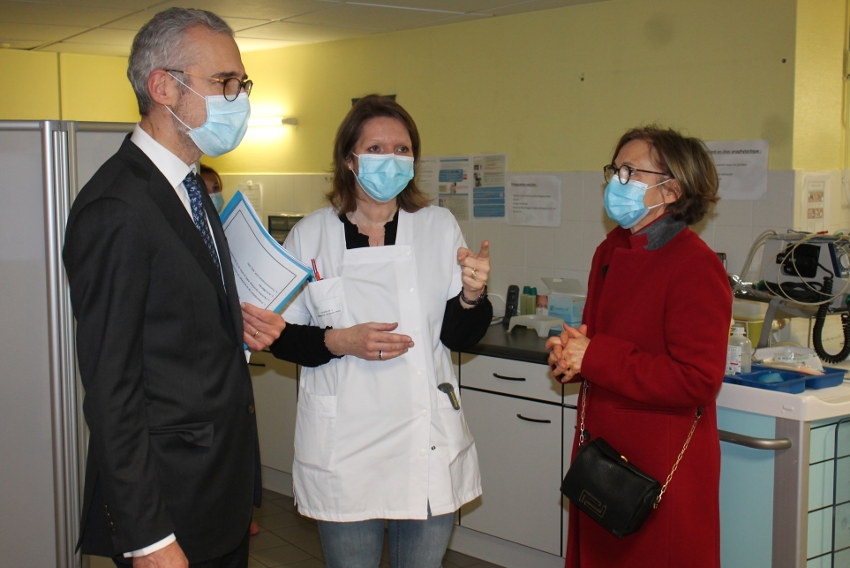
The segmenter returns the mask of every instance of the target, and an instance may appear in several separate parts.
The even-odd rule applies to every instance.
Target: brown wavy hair
[[[338,128],[333,149],[332,189],[326,196],[334,208],[341,214],[352,212],[356,209],[356,185],[353,173],[347,166],[347,161],[350,157],[357,142],[362,134],[363,124],[372,118],[387,117],[396,119],[405,125],[411,140],[411,147],[414,159],[414,169],[418,165],[421,148],[420,137],[415,123],[407,111],[392,98],[376,94],[371,94],[360,99],[354,104]],[[430,198],[417,187],[414,178],[396,198],[399,208],[409,212],[414,212],[430,204]]]
[[[719,177],[713,160],[704,142],[699,139],[685,136],[672,129],[650,125],[629,130],[620,139],[613,153],[612,164],[623,146],[633,140],[645,140],[651,147],[651,156],[657,168],[668,173],[678,184],[681,190],[679,198],[665,208],[673,217],[691,225],[702,220],[712,205],[719,200],[718,193]]]

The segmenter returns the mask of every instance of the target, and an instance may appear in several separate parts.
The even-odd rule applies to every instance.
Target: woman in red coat
[[[567,568],[659,567],[718,568],[720,564],[719,495],[720,455],[715,400],[723,380],[732,301],[727,275],[717,256],[688,226],[700,221],[717,198],[718,175],[704,143],[666,129],[648,127],[628,131],[617,144],[612,163],[604,168],[606,184],[604,198],[607,215],[618,224],[596,250],[591,267],[583,324],[577,329],[566,326],[564,333],[547,341],[553,374],[563,382],[586,380],[585,424],[589,438],[602,437],[637,466],[664,484],[691,428],[697,408],[703,409],[692,438],[659,506],[638,532],[618,539],[570,504]],[[572,455],[579,448],[577,433]]]

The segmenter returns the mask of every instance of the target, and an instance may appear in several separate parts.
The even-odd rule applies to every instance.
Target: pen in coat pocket
[[[311,259],[311,261],[314,277],[316,281],[322,280],[321,279],[321,277],[318,271],[316,259],[314,258],[315,259]]]

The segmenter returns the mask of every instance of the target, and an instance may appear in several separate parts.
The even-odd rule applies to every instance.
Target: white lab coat
[[[397,332],[411,336],[415,345],[403,356],[385,361],[371,361],[348,355],[315,368],[301,368],[295,441],[294,492],[300,514],[316,519],[331,521],[356,521],[376,518],[399,519],[426,519],[429,504],[433,515],[452,513],[482,493],[476,448],[462,413],[453,408],[447,395],[436,388],[439,383],[450,382],[457,393],[458,385],[448,350],[439,340],[446,301],[461,291],[461,277],[455,251],[466,243],[454,218],[446,208],[428,207],[412,214],[399,211],[396,245],[345,250],[344,225],[330,206],[307,216],[292,229],[285,246],[307,265],[315,258],[322,280],[311,283],[294,298],[283,314],[287,322],[344,328],[363,322],[399,322]]]

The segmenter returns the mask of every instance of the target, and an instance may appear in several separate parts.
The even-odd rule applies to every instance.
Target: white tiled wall
[[[594,250],[614,224],[604,215],[602,200],[603,182],[601,172],[550,172],[562,181],[562,222],[560,228],[539,228],[508,225],[501,221],[479,220],[467,221],[460,223],[471,248],[477,247],[483,239],[490,240],[493,265],[490,289],[492,293],[503,295],[509,284],[530,285],[545,290],[541,277],[550,276],[578,279],[585,283]],[[727,271],[739,274],[752,244],[762,232],[769,229],[783,232],[793,227],[794,211],[794,173],[790,171],[769,171],[767,195],[753,201],[721,200],[713,212],[694,228],[713,250],[727,253]],[[756,271],[760,265],[760,254],[751,264]]]
[[[265,213],[298,213],[305,214],[327,205],[324,195],[330,190],[330,178],[328,174],[304,173],[306,174],[222,174],[223,193],[226,201],[232,196],[242,183],[262,184],[262,207],[255,207]]]
[[[503,298],[509,284],[536,286],[540,292],[547,292],[541,278],[550,276],[576,279],[585,284],[593,252],[613,225],[604,214],[602,199],[603,179],[600,171],[583,172],[538,172],[559,177],[562,185],[562,206],[561,227],[545,228],[509,225],[503,220],[470,220],[460,222],[470,248],[477,249],[483,239],[490,240],[493,267],[489,288],[492,295]],[[795,227],[795,171],[768,171],[768,189],[765,195],[755,200],[721,200],[707,218],[693,228],[713,250],[727,253],[727,271],[740,275],[751,246],[765,230],[783,232]],[[330,188],[329,173],[306,174],[222,174],[225,198],[232,195],[240,183],[260,183],[263,187],[263,212],[307,213],[326,205],[325,195]],[[754,256],[750,272],[741,276],[750,281],[757,280],[762,258],[760,252]],[[833,219],[850,218],[850,211],[836,205]],[[503,304],[496,300],[494,304],[498,310]],[[850,226],[849,220],[841,226]]]

